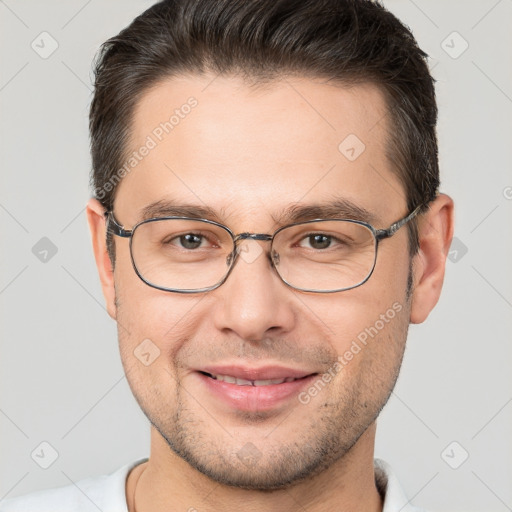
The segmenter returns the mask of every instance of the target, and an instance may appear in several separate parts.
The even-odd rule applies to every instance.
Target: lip
[[[231,409],[248,412],[266,412],[279,408],[293,400],[305,388],[310,385],[313,380],[318,377],[318,373],[276,366],[270,366],[259,368],[252,368],[230,365],[203,368],[195,372],[202,384],[213,397]],[[293,381],[259,386],[239,385],[215,379],[206,374],[219,375],[229,375],[233,377],[249,380],[262,380],[279,379],[290,377],[297,379]]]

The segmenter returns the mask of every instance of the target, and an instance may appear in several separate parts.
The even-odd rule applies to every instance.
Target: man
[[[108,312],[117,323],[122,361],[131,390],[152,425],[150,459],[131,463],[111,475],[5,502],[1,510],[101,511],[286,511],[290,510],[413,511],[387,463],[372,460],[377,417],[390,395],[399,373],[409,324],[424,322],[439,298],[453,227],[453,202],[440,192],[435,128],[437,115],[433,82],[426,61],[409,30],[379,4],[368,0],[239,1],[174,0],[157,3],[104,45],[96,66],[95,95],[89,113],[95,194],[86,207],[96,260]]]

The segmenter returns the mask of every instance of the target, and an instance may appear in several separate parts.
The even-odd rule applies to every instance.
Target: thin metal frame
[[[299,291],[318,293],[335,293],[349,290],[360,286],[369,280],[376,266],[379,242],[394,235],[398,230],[414,218],[420,211],[423,205],[420,205],[406,216],[393,223],[386,229],[376,229],[370,224],[363,221],[342,218],[336,219],[317,219],[290,224],[277,229],[273,235],[260,233],[240,233],[235,235],[227,226],[208,219],[188,217],[172,216],[152,218],[144,220],[136,224],[131,230],[127,230],[117,222],[112,211],[105,212],[107,224],[107,231],[117,236],[130,239],[130,254],[133,267],[137,275],[144,283],[153,288],[168,292],[179,293],[202,293],[214,290],[222,285],[228,278],[236,263],[239,252],[237,250],[239,241],[249,239],[271,242],[270,253],[270,261],[279,278],[288,286]],[[227,258],[228,269],[223,279],[214,285],[206,288],[196,289],[177,289],[162,287],[148,281],[140,273],[134,260],[132,248],[133,235],[139,226],[153,222],[172,219],[198,221],[217,226],[228,232],[232,239],[234,248]],[[273,242],[276,235],[280,232],[288,228],[300,225],[305,225],[324,221],[342,221],[361,225],[369,229],[373,236],[375,247],[373,264],[366,278],[358,284],[344,288],[332,290],[319,290],[299,288],[289,283],[281,276],[277,267],[279,260],[279,254],[273,251]]]

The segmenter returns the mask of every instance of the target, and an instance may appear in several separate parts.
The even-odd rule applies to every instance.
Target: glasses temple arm
[[[106,211],[105,214],[107,225],[107,232],[111,233],[118,236],[125,238],[130,238],[132,235],[132,230],[125,230],[116,220],[114,216],[112,211]]]
[[[418,215],[423,206],[422,204],[417,207],[409,214],[405,217],[399,220],[392,224],[389,228],[377,230],[376,233],[377,238],[380,239],[388,238],[392,236],[402,227]]]

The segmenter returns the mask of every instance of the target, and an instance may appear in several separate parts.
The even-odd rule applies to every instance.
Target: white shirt
[[[130,470],[148,459],[142,459],[126,465],[109,475],[104,475],[85,479],[78,482],[74,485],[40,491],[16,498],[0,501],[0,512],[99,512],[128,512],[125,492],[126,480]],[[375,476],[378,489],[385,496],[384,501],[383,512],[425,512],[410,504],[402,490],[396,477],[387,463],[375,458]]]

